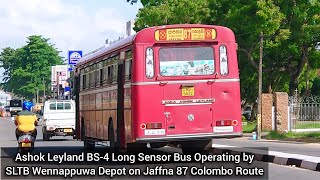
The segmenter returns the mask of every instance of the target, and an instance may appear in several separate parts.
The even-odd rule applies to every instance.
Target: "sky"
[[[132,5],[124,0],[0,0],[0,53],[4,47],[20,48],[25,45],[28,36],[33,35],[41,35],[46,38],[50,38],[50,42],[61,51],[61,56],[67,58],[69,50],[82,50],[84,54],[94,50],[104,45],[106,39],[113,40],[125,35],[126,22],[135,18],[138,11],[142,6],[140,2]],[[4,70],[0,70],[0,76]]]

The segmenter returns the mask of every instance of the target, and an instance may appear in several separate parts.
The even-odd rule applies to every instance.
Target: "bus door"
[[[160,75],[160,86],[163,86],[164,96],[161,104],[164,105],[165,112],[164,112],[166,124],[166,135],[189,134],[197,134],[212,133],[212,105],[213,101],[212,90],[212,83],[210,79],[215,72],[213,54],[213,49],[210,47],[163,47],[159,49],[159,53]]]

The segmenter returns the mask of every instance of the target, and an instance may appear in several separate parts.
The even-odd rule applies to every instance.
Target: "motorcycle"
[[[30,134],[32,133],[25,133],[21,135],[18,139],[18,150],[20,153],[31,152],[32,152],[34,148],[35,138]]]

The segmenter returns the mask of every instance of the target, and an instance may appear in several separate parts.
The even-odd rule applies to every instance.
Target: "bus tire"
[[[189,141],[181,142],[181,147],[183,154],[190,154],[201,153],[207,146],[211,141],[212,140],[196,140],[192,141]]]
[[[83,124],[83,132],[84,136],[83,139],[84,145],[84,149],[87,151],[91,151],[95,149],[95,143],[90,141],[88,137],[86,135],[86,131],[85,124]]]
[[[112,119],[109,120],[108,131],[108,139],[110,143],[110,147],[111,151],[115,151],[116,149],[116,144],[115,139],[114,128]]]

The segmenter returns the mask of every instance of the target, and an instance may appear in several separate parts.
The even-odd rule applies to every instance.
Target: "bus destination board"
[[[214,40],[216,37],[216,33],[215,29],[207,28],[176,28],[174,29],[166,29],[156,30],[155,35],[155,40],[158,41],[183,41],[202,40]]]

